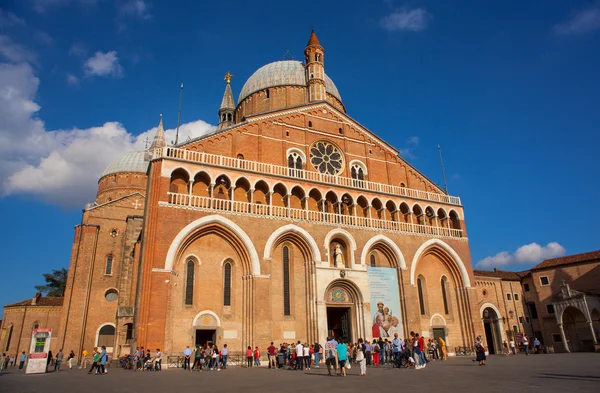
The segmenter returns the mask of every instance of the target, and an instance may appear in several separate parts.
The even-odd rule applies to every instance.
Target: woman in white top
[[[310,370],[311,363],[310,348],[307,344],[304,344],[303,349],[303,357],[305,364],[305,368],[308,370]]]
[[[366,376],[366,363],[365,350],[365,346],[362,338],[359,338],[356,353],[356,360],[360,367],[360,376]]]

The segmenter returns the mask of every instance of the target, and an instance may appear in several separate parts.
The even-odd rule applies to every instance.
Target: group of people
[[[153,355],[151,350],[147,350],[143,347],[136,347],[135,351],[131,354],[122,356],[119,360],[120,367],[127,369],[131,369],[135,372],[140,371],[162,371],[162,361],[163,355],[158,347]]]
[[[227,348],[227,344],[224,344],[223,348],[219,350],[218,346],[214,344],[206,344],[203,346],[197,345],[193,352],[188,346],[184,351],[183,369],[186,370],[202,372],[205,371],[219,371],[227,368],[227,362],[229,353],[229,349]]]
[[[533,347],[534,348],[530,348],[530,339],[525,333],[521,341],[525,355],[528,356],[531,350],[532,349],[534,354],[540,354],[544,353],[542,347],[541,343],[539,339],[535,337],[533,339]],[[503,354],[508,355],[511,353],[516,356],[517,352],[517,346],[514,339],[511,339],[508,344],[505,340],[503,343]]]

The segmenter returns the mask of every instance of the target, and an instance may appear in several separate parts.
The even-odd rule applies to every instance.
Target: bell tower
[[[217,127],[217,130],[225,129],[235,124],[234,119],[235,103],[232,92],[230,84],[232,75],[228,72],[227,72],[224,78],[226,82],[226,86],[224,94],[221,105],[218,112],[219,118],[219,123]]]
[[[305,66],[308,91],[308,101],[310,102],[326,100],[326,89],[324,67],[324,50],[313,30],[311,33],[309,40],[304,52],[305,56]]]

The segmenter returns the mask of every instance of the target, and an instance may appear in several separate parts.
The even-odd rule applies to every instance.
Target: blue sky
[[[0,13],[0,203],[3,286],[1,305],[31,297],[44,272],[68,265],[74,226],[79,222],[85,202],[93,201],[97,179],[106,164],[128,150],[143,147],[143,138],[152,134],[162,112],[167,129],[176,125],[179,84],[185,82],[182,118],[187,136],[207,132],[217,121],[217,111],[224,88],[223,76],[227,70],[234,74],[232,85],[236,98],[245,80],[261,65],[284,58],[286,51],[299,60],[313,25],[326,53],[326,72],[335,81],[350,115],[403,152],[407,159],[437,183],[442,183],[436,145],[442,144],[450,194],[462,197],[474,265],[521,270],[549,257],[598,249],[598,230],[592,207],[599,193],[597,147],[600,142],[600,1],[344,1],[321,1],[318,6],[277,1],[229,2],[134,0],[3,0]]]

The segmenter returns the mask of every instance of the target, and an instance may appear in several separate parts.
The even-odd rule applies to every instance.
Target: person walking
[[[74,357],[75,359],[75,354],[73,350],[71,350],[68,357],[68,363],[69,369],[72,369],[72,364]]]
[[[342,339],[338,345],[337,349],[339,368],[340,366],[340,371],[339,375],[343,377],[346,377],[346,368],[348,360],[348,348],[345,342],[346,341]]]
[[[216,344],[213,345],[212,360],[212,370],[220,371],[220,367],[219,350]]]
[[[360,376],[366,376],[366,357],[365,353],[366,351],[366,347],[364,343],[362,338],[359,338],[357,348],[356,360],[359,364],[360,368]]]
[[[328,371],[328,375],[332,375],[331,372],[332,368],[335,372],[337,369],[337,351],[338,343],[332,337],[328,337],[328,341],[326,342],[324,355]]]
[[[476,357],[476,361],[478,361],[480,366],[485,366],[486,356],[485,352],[485,348],[482,343],[481,338],[481,336],[477,336],[475,343]]]
[[[221,359],[222,369],[226,369],[227,368],[228,352],[229,351],[226,343],[224,345],[221,351]]]
[[[185,370],[190,369],[191,372],[190,364],[190,361],[192,353],[191,349],[189,347],[187,345],[184,351],[184,356],[183,369]]]
[[[62,362],[64,358],[63,350],[61,349],[60,349],[56,356],[55,366],[54,367],[54,371],[56,372],[60,371],[60,369]]]
[[[203,360],[202,358],[203,354],[202,353],[202,349],[200,345],[196,345],[196,348],[194,354],[194,361],[191,368],[192,372],[195,369],[200,371],[201,373],[202,369],[202,364]]]
[[[98,371],[100,375],[102,375],[107,374],[106,367],[105,367],[108,360],[108,354],[107,356],[106,346],[102,346],[101,349],[100,357],[98,361]]]
[[[516,349],[515,342],[512,338],[509,343],[510,348],[513,355],[516,355]]]
[[[536,354],[541,354],[541,344],[537,337],[534,337],[533,344],[534,349]]]
[[[0,371],[2,371],[5,367],[5,362],[6,364],[7,357],[6,353],[2,353],[2,355],[0,357]]]
[[[157,347],[156,351],[155,360],[155,371],[162,371],[162,352]]]

